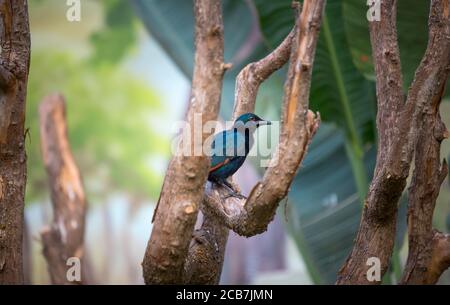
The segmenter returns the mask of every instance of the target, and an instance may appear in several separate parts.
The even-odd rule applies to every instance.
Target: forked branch
[[[215,184],[206,190],[202,210],[204,218],[201,228],[194,233],[185,267],[185,283],[206,284],[217,284],[219,280],[223,262],[226,243],[230,229],[244,236],[250,236],[263,232],[273,218],[279,202],[287,193],[290,184],[306,152],[307,147],[319,124],[319,118],[307,110],[309,94],[309,89],[312,65],[320,23],[325,1],[318,1],[313,6],[312,1],[305,1],[305,9],[302,16],[306,22],[300,23],[300,3],[294,2],[296,22],[294,28],[277,48],[264,58],[248,65],[240,72],[236,80],[235,101],[233,119],[246,112],[254,112],[257,94],[260,85],[272,74],[279,69],[291,58],[291,62],[285,87],[285,91],[283,111],[286,119],[291,112],[298,124],[289,126],[287,119],[283,120],[283,137],[278,148],[278,152],[263,180],[255,186],[247,201],[234,198],[224,199],[229,191]],[[294,132],[288,128],[298,128]]]
[[[409,192],[408,203],[408,257],[402,280],[403,284],[435,284],[442,273],[450,264],[450,245],[448,236],[433,230],[433,216],[437,197],[438,197],[441,185],[448,173],[448,167],[445,161],[441,163],[440,150],[442,141],[448,137],[448,131],[440,117],[439,108],[447,82],[450,66],[450,23],[449,8],[450,0],[431,1],[429,28],[429,46],[423,59],[417,71],[410,95],[411,99],[415,99],[420,103],[425,103],[424,110],[420,117],[421,126],[418,131],[414,157],[415,167]]]
[[[218,284],[220,279],[224,258],[226,245],[229,234],[229,230],[230,226],[225,226],[223,220],[214,213],[204,213],[208,206],[203,205],[202,208],[204,217],[200,228],[194,231],[184,269],[184,282],[191,284]],[[234,108],[234,119],[239,115],[248,112],[254,112],[257,93],[260,85],[273,73],[280,68],[288,61],[291,51],[295,30],[292,30],[289,34],[279,46],[264,58],[256,62],[251,63],[241,70],[236,79],[235,99]],[[216,190],[225,197],[225,190],[220,188]],[[296,13],[296,18],[299,14],[297,8]],[[234,189],[239,189],[236,185]],[[220,205],[218,212],[221,211]]]
[[[217,216],[230,229],[243,236],[252,236],[264,232],[274,216],[279,203],[287,194],[291,183],[305,155],[309,144],[319,124],[319,117],[312,112],[308,110],[310,85],[313,62],[325,1],[305,1],[301,14],[296,23],[295,29],[275,51],[282,59],[285,54],[284,50],[289,42],[290,35],[294,35],[291,49],[289,70],[285,85],[280,142],[275,155],[270,162],[262,181],[257,183],[251,192],[247,200],[240,200],[233,198],[222,201],[221,191],[214,187],[206,192],[204,203],[205,214]],[[257,93],[253,91],[253,77],[241,77],[241,82],[237,87],[236,97],[235,116],[241,114],[241,111],[253,111]],[[273,54],[254,65],[269,62]],[[283,60],[278,60],[274,66],[279,68]],[[259,69],[259,71],[274,71],[277,69]],[[244,69],[241,75],[245,76],[248,72]],[[250,86],[251,90],[242,90]],[[269,74],[263,74],[266,78]]]
[[[370,33],[375,67],[378,105],[377,124],[379,138],[377,161],[374,176],[365,203],[361,223],[353,249],[339,273],[337,284],[380,284],[368,280],[366,262],[371,257],[380,258],[382,275],[387,269],[395,241],[397,207],[398,201],[405,187],[414,153],[416,153],[416,169],[415,180],[422,191],[415,195],[427,194],[428,206],[434,205],[436,194],[433,190],[439,189],[440,183],[435,175],[440,171],[439,144],[435,133],[441,124],[438,109],[443,89],[449,73],[450,35],[448,27],[449,17],[449,0],[432,0],[429,17],[429,39],[427,49],[410,88],[405,103],[402,91],[402,79],[396,29],[396,0],[381,1],[381,21],[370,21]],[[416,226],[411,220],[411,213],[423,213],[423,209],[410,212],[423,202],[411,205],[416,199],[410,198],[409,226]],[[414,198],[415,189],[413,185],[410,192]],[[430,175],[427,180],[423,175]],[[423,215],[428,221],[432,219]],[[428,172],[426,168],[433,171]]]

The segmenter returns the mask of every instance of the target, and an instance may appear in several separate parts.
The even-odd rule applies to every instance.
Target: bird
[[[265,125],[271,125],[270,121],[264,120],[255,114],[251,113],[246,113],[239,116],[235,121],[231,129],[222,131],[214,136],[211,146],[211,159],[210,168],[208,176],[208,181],[226,187],[230,192],[227,197],[236,197],[244,200],[246,197],[238,193],[226,179],[231,176],[241,167],[254,143],[254,133],[258,127]]]

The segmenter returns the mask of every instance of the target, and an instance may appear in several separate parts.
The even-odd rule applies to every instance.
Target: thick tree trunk
[[[194,232],[191,242],[188,256],[186,260],[184,282],[194,284],[218,284],[220,279],[221,274],[224,261],[226,244],[229,234],[229,228],[215,216],[207,213],[203,215],[203,222],[201,227]],[[240,72],[236,80],[235,101],[233,119],[235,119],[241,114],[254,111],[258,89],[262,82],[272,74],[286,64],[289,59],[291,52],[295,31],[293,29],[280,46],[264,58],[257,62],[249,64]],[[223,190],[219,191],[225,197],[228,191]],[[297,16],[300,13],[296,11]]]
[[[373,179],[365,202],[360,226],[353,249],[338,275],[337,284],[378,284],[382,282],[369,280],[367,273],[370,267],[366,264],[370,258],[380,259],[381,275],[386,272],[393,249],[396,231],[396,218],[398,201],[405,187],[415,149],[417,155],[416,166],[431,168],[439,163],[439,154],[434,151],[433,156],[426,157],[427,145],[432,145],[436,151],[436,143],[430,143],[431,139],[424,141],[423,136],[432,137],[431,129],[427,134],[422,133],[422,128],[435,128],[438,122],[437,117],[438,112],[436,108],[441,97],[443,85],[448,78],[450,37],[448,29],[449,17],[449,0],[432,0],[429,17],[429,39],[426,52],[418,69],[405,101],[402,92],[403,85],[396,29],[396,0],[386,0],[381,2],[380,21],[370,21],[370,32],[376,77],[378,108],[377,118],[378,138],[378,147],[377,162]],[[431,194],[428,201],[433,201],[438,194]],[[426,179],[421,181],[415,179],[419,184],[428,183]],[[418,164],[417,162],[427,162],[427,164]],[[432,157],[433,161],[425,160]],[[440,188],[435,185],[433,189]],[[413,193],[417,186],[412,189]]]
[[[23,262],[22,257],[24,214],[24,199],[26,180],[25,132],[24,128],[25,118],[25,106],[28,74],[30,54],[30,39],[27,0],[0,0],[0,43],[1,47],[0,62],[0,284],[23,284]]]
[[[71,152],[67,135],[67,127],[65,115],[65,103],[62,95],[52,95],[45,98],[40,106],[40,116],[41,148],[45,166],[48,176],[53,208],[53,222],[51,226],[43,230],[41,234],[44,248],[43,252],[47,261],[49,273],[53,284],[75,284],[84,282],[84,243],[86,200],[80,174]],[[80,263],[80,281],[73,281],[67,277],[68,270],[71,266],[67,260],[72,257],[78,258]]]

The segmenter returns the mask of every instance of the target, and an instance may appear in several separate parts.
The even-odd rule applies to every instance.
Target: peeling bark
[[[430,263],[427,267],[427,269],[424,280],[421,280],[421,283],[426,284],[434,284],[438,281],[440,277],[450,266],[450,234],[444,234],[440,232],[434,230],[434,233],[431,246],[432,250]],[[411,281],[407,282],[411,284]]]
[[[436,101],[440,99],[449,71],[449,39],[448,24],[449,0],[432,0],[429,18],[429,39],[427,49],[410,88],[405,102],[402,91],[402,79],[396,29],[396,0],[381,1],[381,20],[370,22],[370,31],[376,78],[378,109],[377,117],[378,141],[377,161],[373,179],[366,198],[360,225],[353,249],[338,275],[337,284],[379,284],[380,282],[370,282],[367,278],[368,267],[365,262],[371,257],[380,258],[382,275],[386,272],[393,249],[396,230],[396,220],[398,201],[405,187],[413,155],[416,150],[416,167],[422,168],[430,165],[419,163],[431,161],[424,155],[431,145],[436,149],[435,143],[421,131],[427,128],[434,129],[439,120],[437,120],[438,110]],[[424,191],[428,182],[420,181],[420,186]],[[434,201],[437,194],[430,194],[428,201]],[[439,162],[439,155],[435,155],[434,166]],[[423,121],[428,117],[428,123]]]
[[[235,119],[240,115],[245,113],[254,112],[257,94],[260,85],[275,72],[285,65],[288,61],[291,53],[292,44],[296,31],[294,28],[278,47],[265,57],[259,61],[249,64],[241,70],[236,79],[236,84],[233,117]],[[297,12],[296,19],[300,13]]]
[[[25,106],[30,53],[30,39],[27,0],[0,0],[0,43],[1,47],[0,62],[0,284],[23,284],[23,257],[24,200],[26,180],[25,132],[24,128],[25,118]]]
[[[45,228],[41,233],[43,245],[43,253],[47,262],[50,276],[53,284],[79,284],[83,282],[84,272],[81,272],[81,281],[68,282],[67,271],[71,267],[67,265],[67,260],[71,257],[77,257],[84,266],[84,239],[86,207],[86,199],[80,173],[73,157],[68,140],[64,97],[56,94],[45,97],[40,106],[40,122],[41,148],[45,167],[48,174],[53,210],[53,221],[50,227]],[[82,266],[80,271],[85,271]]]

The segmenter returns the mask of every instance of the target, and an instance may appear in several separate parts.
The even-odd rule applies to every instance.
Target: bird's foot
[[[235,192],[229,192],[227,195],[221,198],[223,200],[225,200],[231,197],[234,197],[240,199],[247,199],[247,197],[239,193]]]
[[[223,180],[222,182],[221,180],[221,185],[226,187],[227,188],[233,193],[239,193],[229,181],[225,180]]]
[[[218,184],[228,189],[229,191],[229,193],[225,196],[221,198],[223,200],[233,197],[240,199],[247,199],[247,197],[241,194],[236,190],[234,189],[233,185],[226,180],[222,180],[224,181],[218,181]]]

